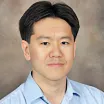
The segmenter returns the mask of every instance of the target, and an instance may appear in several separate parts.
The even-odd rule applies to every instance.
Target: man
[[[26,81],[15,90],[5,97],[0,101],[0,104],[104,104],[104,93],[96,88],[86,85],[70,80],[67,78],[67,74],[70,72],[75,55],[76,45],[76,39],[79,28],[79,22],[77,17],[75,13],[72,9],[72,8],[65,4],[61,3],[51,4],[50,2],[46,1],[41,1],[33,4],[24,14],[21,18],[19,23],[19,27],[22,40],[22,47],[26,60],[30,61],[32,66],[32,71],[29,75]]]

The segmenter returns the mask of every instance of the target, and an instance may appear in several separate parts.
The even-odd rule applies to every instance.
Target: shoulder
[[[74,90],[80,93],[80,95],[86,99],[96,100],[96,102],[103,102],[101,103],[97,103],[100,104],[104,104],[104,92],[92,86],[84,84],[71,80],[69,80]]]
[[[9,94],[0,100],[0,104],[19,104],[19,103],[23,98],[23,90],[24,84],[21,84],[21,85]]]
[[[81,94],[85,93],[89,93],[93,94],[100,93],[102,92],[104,95],[104,92],[103,92],[95,87],[85,84],[81,83],[71,80],[69,80],[71,84],[74,89],[79,91]]]

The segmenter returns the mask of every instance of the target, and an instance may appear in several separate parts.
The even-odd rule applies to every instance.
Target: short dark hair
[[[52,4],[51,2],[47,1],[39,1],[35,3],[29,7],[27,11],[26,11],[20,19],[19,24],[19,28],[22,40],[24,40],[28,42],[29,44],[30,42],[30,38],[33,32],[33,24],[42,19],[48,17],[54,17],[52,18],[57,17],[63,19],[71,26],[72,34],[73,32],[74,42],[75,40],[79,30],[80,24],[79,26],[79,21],[75,13],[72,8],[67,5],[68,4],[62,3],[58,3]]]

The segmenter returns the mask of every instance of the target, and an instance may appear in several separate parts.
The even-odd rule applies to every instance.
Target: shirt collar
[[[68,76],[67,79],[67,88],[66,95],[69,97],[71,97],[75,95],[75,96],[79,96],[80,98],[80,94],[81,95],[79,90],[74,86],[72,85],[71,80],[69,80]]]
[[[40,88],[36,83],[32,77],[31,72],[30,72],[28,77],[27,78],[26,82],[24,84],[24,92],[23,92],[26,99],[27,103],[31,103],[31,102],[36,100],[37,99],[41,97],[41,98],[45,96],[44,95]],[[80,92],[76,87],[72,85],[71,80],[68,79],[68,76],[67,78],[67,89],[65,95],[68,100],[69,100],[74,96],[72,95],[80,96]]]
[[[41,90],[32,77],[31,72],[30,72],[28,77],[25,83],[24,84],[24,95],[26,99],[27,103],[29,103],[29,104],[33,101],[39,98],[44,96]]]

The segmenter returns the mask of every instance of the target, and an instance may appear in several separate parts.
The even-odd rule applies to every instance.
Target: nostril
[[[62,57],[62,53],[60,49],[54,48],[56,49],[53,49],[50,53],[50,57]]]

